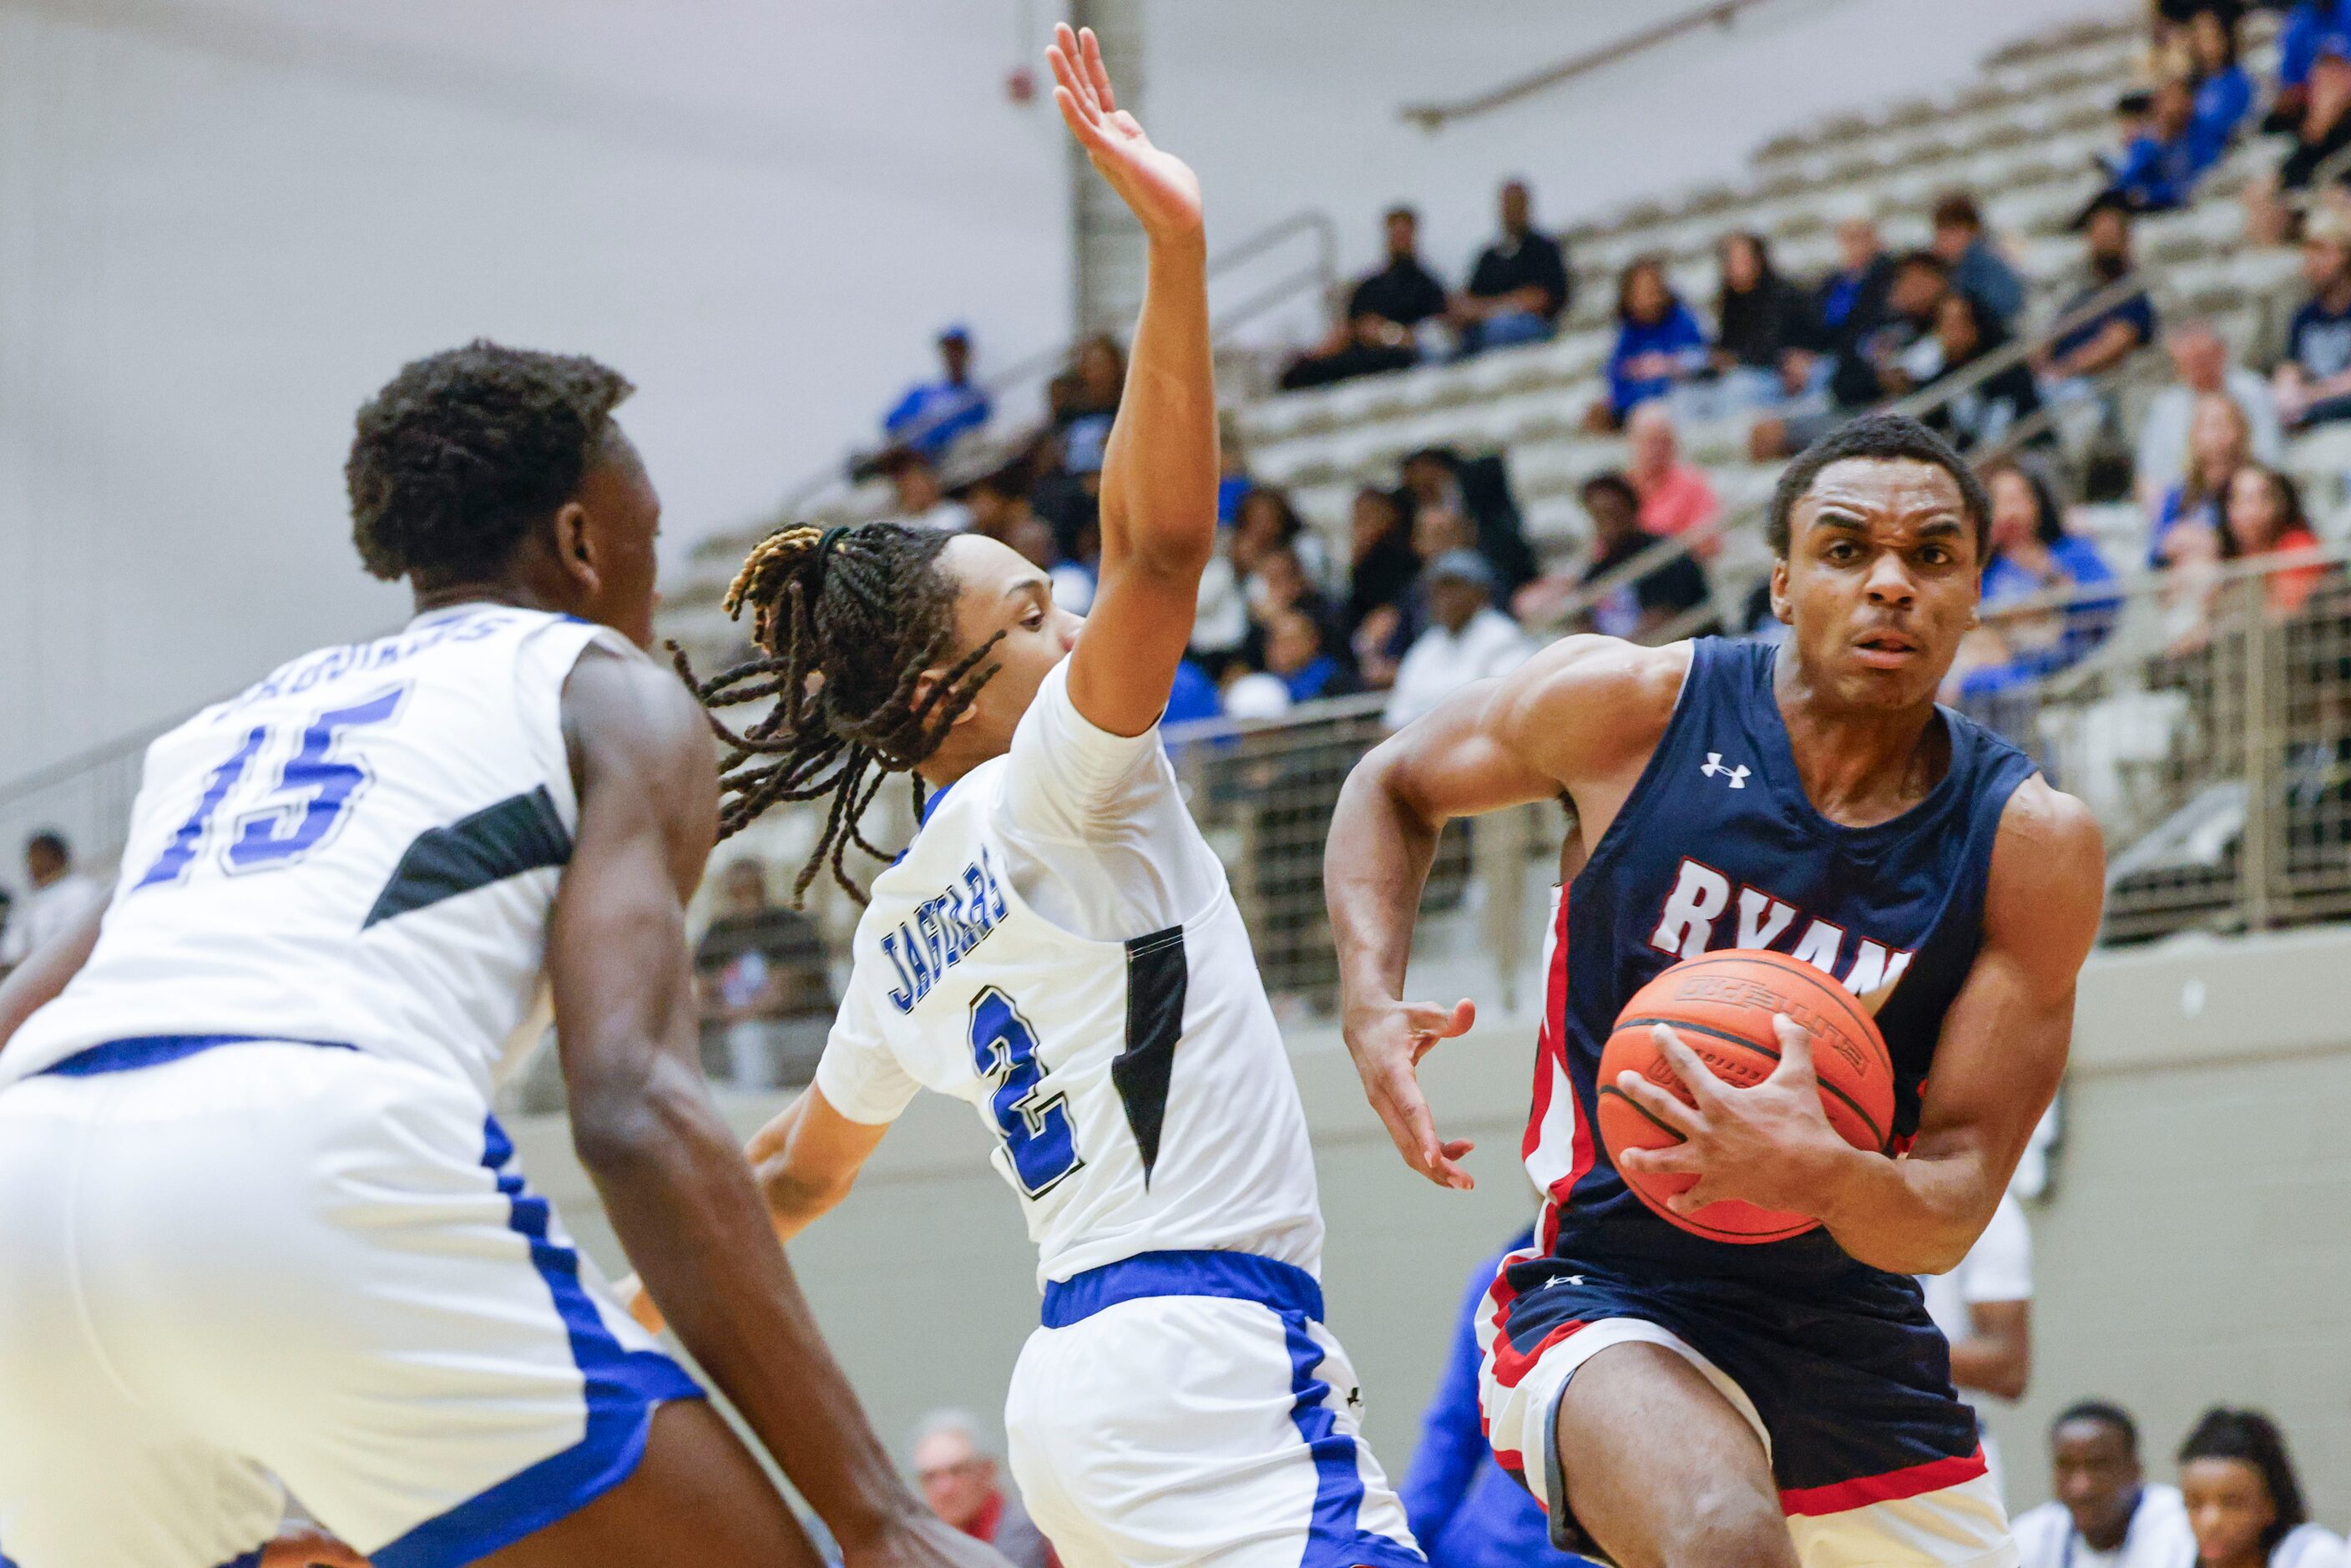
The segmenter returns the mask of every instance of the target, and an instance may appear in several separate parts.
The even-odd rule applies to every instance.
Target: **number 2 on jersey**
[[[371,777],[362,765],[332,758],[340,736],[350,729],[389,722],[398,715],[409,687],[395,685],[359,704],[323,712],[302,731],[298,749],[284,766],[267,798],[235,819],[225,854],[229,870],[241,873],[293,864],[327,840]],[[195,810],[174,832],[163,851],[132,890],[181,881],[201,853],[216,814],[270,739],[268,727],[257,726],[247,732],[235,752],[212,772]]]
[[[990,985],[972,1000],[969,1039],[976,1070],[993,1088],[989,1106],[1008,1156],[1028,1197],[1040,1197],[1081,1165],[1069,1109],[1063,1095],[1040,1096],[1042,1069],[1036,1060],[1037,1041],[1033,1030],[1005,992]]]

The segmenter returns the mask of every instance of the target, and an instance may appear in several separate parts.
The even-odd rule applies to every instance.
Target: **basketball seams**
[[[1771,961],[1772,969],[1813,987],[1823,994],[1858,1025],[1864,1026],[1858,1031],[1865,1040],[1874,1043],[1891,1080],[1894,1072],[1890,1051],[1874,1020],[1853,994],[1807,963],[1771,950],[1729,950],[1701,955],[1670,967],[1664,974],[1698,970],[1722,960],[1750,962],[1761,959]]]
[[[1817,1228],[1819,1221],[1808,1218],[1804,1224],[1780,1231],[1760,1232],[1733,1230],[1707,1225],[1689,1215],[1661,1214],[1668,1222],[1709,1239],[1748,1244],[1789,1239]],[[1684,1135],[1663,1122],[1615,1086],[1604,1085],[1598,1092],[1597,1099],[1604,1101],[1613,1098],[1678,1143],[1687,1142]]]
[[[1615,1033],[1660,1024],[1678,1031],[1685,1030],[1745,1048],[1775,1062],[1782,1059],[1777,1051],[1714,1026],[1677,1019],[1642,1017],[1619,1019]],[[1841,1101],[1873,1135],[1879,1153],[1885,1153],[1888,1136],[1872,1114],[1840,1086],[1816,1074],[1818,1088]]]

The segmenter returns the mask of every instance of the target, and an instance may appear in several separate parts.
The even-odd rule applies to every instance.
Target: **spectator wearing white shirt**
[[[2308,1519],[2304,1495],[2280,1429],[2267,1416],[2258,1410],[2214,1407],[2201,1417],[2179,1449],[2180,1486],[2200,1568],[2345,1568],[2346,1555],[2344,1539]]]
[[[2051,1429],[2053,1500],[2019,1515],[2012,1526],[2021,1568],[2196,1568],[2197,1546],[2179,1488],[2145,1481],[2136,1425],[2127,1412],[2108,1402],[2087,1399],[2060,1413]]]
[[[1989,1396],[2009,1403],[2022,1397],[2027,1386],[2031,1358],[2032,1239],[2023,1207],[2011,1194],[2004,1194],[1992,1219],[1958,1266],[1945,1273],[1919,1277],[1927,1310],[1950,1345],[1950,1375],[1963,1400],[1979,1412],[1978,1426],[1995,1491],[2004,1490],[1998,1447],[1980,1419],[1980,1399]]]
[[[0,931],[0,971],[22,964],[32,953],[73,925],[105,897],[105,891],[96,880],[74,868],[69,846],[59,832],[43,830],[27,840],[24,849],[24,863],[33,891],[14,907],[5,929]]]
[[[1399,664],[1384,717],[1389,728],[1399,728],[1437,707],[1448,695],[1475,681],[1506,674],[1531,656],[1537,647],[1511,619],[1491,606],[1498,581],[1492,568],[1475,549],[1453,549],[1436,557],[1422,574],[1431,623],[1411,645]]]
[[[2283,455],[2283,434],[2269,383],[2258,373],[2232,362],[2227,341],[2209,320],[2196,319],[2182,323],[2167,334],[2166,344],[2175,372],[2175,381],[2155,395],[2142,421],[2135,464],[2137,482],[2143,505],[2152,507],[2184,477],[2189,455],[2190,425],[2199,399],[2214,394],[2227,394],[2244,413],[2254,456],[2264,465],[2277,465]]]

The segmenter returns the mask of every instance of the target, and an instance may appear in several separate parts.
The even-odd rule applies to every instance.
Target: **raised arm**
[[[1200,197],[1197,181],[1182,162],[1153,145],[1133,116],[1119,110],[1092,31],[1074,34],[1063,25],[1049,52],[1061,113],[1093,165],[1140,219],[1147,239],[1146,290],[1132,348],[1125,392],[1106,447],[1100,498],[1101,555],[1097,594],[1070,665],[1071,699],[1087,721],[1113,734],[1136,737],[1151,727],[1164,709],[1196,615],[1200,576],[1214,549],[1218,460]]]
[[[985,1550],[947,1535],[903,1484],[824,1343],[769,1228],[766,1207],[701,1076],[684,906],[712,847],[716,824],[716,761],[703,714],[683,685],[649,661],[595,649],[584,655],[565,686],[564,720],[581,798],[577,848],[562,879],[549,931],[549,963],[576,1145],[622,1244],[691,1353],[857,1563],[985,1563]]]
[[[1371,1102],[1407,1165],[1441,1186],[1467,1189],[1475,1184],[1458,1163],[1471,1144],[1440,1139],[1416,1081],[1416,1063],[1438,1040],[1466,1032],[1475,1017],[1467,998],[1448,1008],[1403,1000],[1405,973],[1420,895],[1446,821],[1567,794],[1576,804],[1582,831],[1594,840],[1619,809],[1669,719],[1690,654],[1687,643],[1650,650],[1605,637],[1579,636],[1554,643],[1508,676],[1474,685],[1374,748],[1350,774],[1333,813],[1325,860],[1325,890],[1340,967],[1343,1031]]]
[[[1990,1221],[2033,1129],[2053,1096],[2067,1061],[2077,974],[2096,936],[2103,898],[2104,854],[2100,833],[2086,807],[2032,778],[2009,801],[1991,858],[1981,950],[1943,1022],[1917,1136],[1906,1158],[1887,1159],[1843,1143],[1823,1115],[1806,1034],[1785,1018],[1779,1020],[1782,1063],[1761,1085],[1728,1091],[1694,1054],[1661,1029],[1659,1043],[1698,1103],[1694,1108],[1629,1071],[1618,1086],[1686,1136],[1670,1149],[1625,1150],[1619,1161],[1628,1171],[1697,1173],[1699,1182],[1671,1202],[1683,1213],[1726,1197],[1814,1216],[1856,1260],[1896,1273],[1941,1273],[1958,1265]]]

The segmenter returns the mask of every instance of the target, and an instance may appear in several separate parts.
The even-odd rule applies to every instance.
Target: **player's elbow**
[[[574,1150],[585,1168],[601,1181],[640,1178],[651,1170],[692,1163],[700,1145],[716,1134],[730,1157],[735,1147],[711,1113],[707,1099],[691,1075],[657,1069],[653,1072],[626,1081],[573,1082],[569,1084]]]
[[[2022,1399],[2027,1390],[2030,1372],[2030,1354],[2028,1345],[2019,1343],[2003,1345],[2001,1354],[1983,1368],[1980,1385],[1984,1391],[1999,1397],[2011,1401]]]

